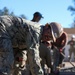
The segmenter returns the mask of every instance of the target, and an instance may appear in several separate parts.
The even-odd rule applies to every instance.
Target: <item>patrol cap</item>
[[[37,16],[41,16],[39,17],[44,18],[40,12],[36,12],[32,15]]]
[[[50,25],[52,34],[54,40],[58,38],[62,35],[63,31],[63,28],[60,23],[54,22],[52,22],[48,25]]]

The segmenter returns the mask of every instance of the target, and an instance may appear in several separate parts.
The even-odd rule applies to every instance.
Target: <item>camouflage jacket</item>
[[[0,27],[3,29],[0,29],[4,32],[1,36],[0,34],[0,37],[5,38],[11,39],[11,40],[13,47],[20,47],[20,45],[28,45],[26,46],[30,47],[30,45],[32,42],[35,43],[33,42],[38,43],[39,39],[40,31],[41,28],[38,26],[41,26],[37,23],[32,22],[18,17],[8,16],[1,16],[0,18],[0,22],[2,26]],[[33,38],[34,40],[35,41],[32,40]],[[37,36],[36,34],[37,32]]]
[[[39,71],[41,68],[40,60],[38,59],[40,59],[39,54],[39,42],[42,29],[42,26],[41,28],[40,24],[32,22],[28,20],[21,18],[13,16],[6,15],[4,16],[0,16],[0,40],[4,40],[3,41],[0,41],[0,48],[0,52],[2,51],[1,49],[4,48],[3,50],[4,50],[4,54],[7,50],[8,54],[4,57],[6,57],[6,59],[8,59],[7,65],[8,63],[9,62],[10,64],[14,61],[13,58],[14,57],[12,53],[13,47],[17,47],[21,49],[22,48],[28,47],[27,48],[29,55],[28,59],[33,62],[30,62],[31,68],[31,69],[34,68],[34,69],[33,71],[34,75],[35,74],[36,75],[38,75]],[[37,73],[34,73],[35,72],[34,70],[37,70],[37,72]],[[5,39],[7,40],[5,42],[4,38]],[[10,63],[9,61],[10,59],[11,61]],[[7,66],[6,64],[5,68]],[[11,57],[12,54],[12,59]],[[3,64],[2,62],[1,64]],[[8,66],[10,66],[9,64]],[[0,68],[1,70],[1,66]]]

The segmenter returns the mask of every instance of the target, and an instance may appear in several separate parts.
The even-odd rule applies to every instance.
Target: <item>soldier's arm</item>
[[[63,38],[61,44],[62,49],[67,43],[68,39],[67,33],[65,31],[62,36]]]
[[[27,58],[29,62],[31,73],[34,75],[40,75],[38,74],[43,75],[43,72],[41,66],[39,52],[39,38],[40,32],[40,28],[36,22],[36,24],[32,22],[22,18],[15,18],[15,21],[18,21],[16,22],[14,22],[14,24],[18,26],[24,27],[23,28],[25,32],[24,33],[26,34],[25,38],[28,51],[27,50],[28,56],[28,58]],[[15,23],[18,23],[16,24]],[[36,26],[35,27],[35,25],[36,25]],[[27,29],[26,30],[26,28],[27,28]]]
[[[38,74],[43,75],[42,72],[41,63],[40,62],[39,49],[39,42],[40,36],[39,38],[40,33],[40,29],[35,26],[29,25],[28,27],[29,31],[27,35],[27,39],[26,42],[27,40],[28,52],[28,59],[30,66],[31,73],[34,75],[40,75]]]

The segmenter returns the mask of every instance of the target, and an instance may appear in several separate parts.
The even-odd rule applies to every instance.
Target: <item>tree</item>
[[[73,0],[74,6],[71,6],[71,4],[68,8],[68,10],[72,12],[72,14],[70,15],[74,16],[74,19],[71,27],[74,28],[75,28],[75,0]]]
[[[22,15],[19,16],[26,19],[25,15],[22,14]]]
[[[0,11],[0,16],[4,15],[8,15],[17,16],[13,13],[15,12],[9,12],[9,9],[6,7],[5,7],[1,10]],[[22,14],[19,16],[26,19],[25,15],[23,14]]]
[[[14,13],[13,12],[9,12],[9,9],[6,7],[5,7],[1,10],[0,11],[0,16],[3,15],[13,15],[14,17]]]

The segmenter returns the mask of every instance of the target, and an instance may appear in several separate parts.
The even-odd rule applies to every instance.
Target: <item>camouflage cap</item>
[[[37,16],[41,16],[39,17],[44,18],[40,12],[36,12],[32,15]]]

